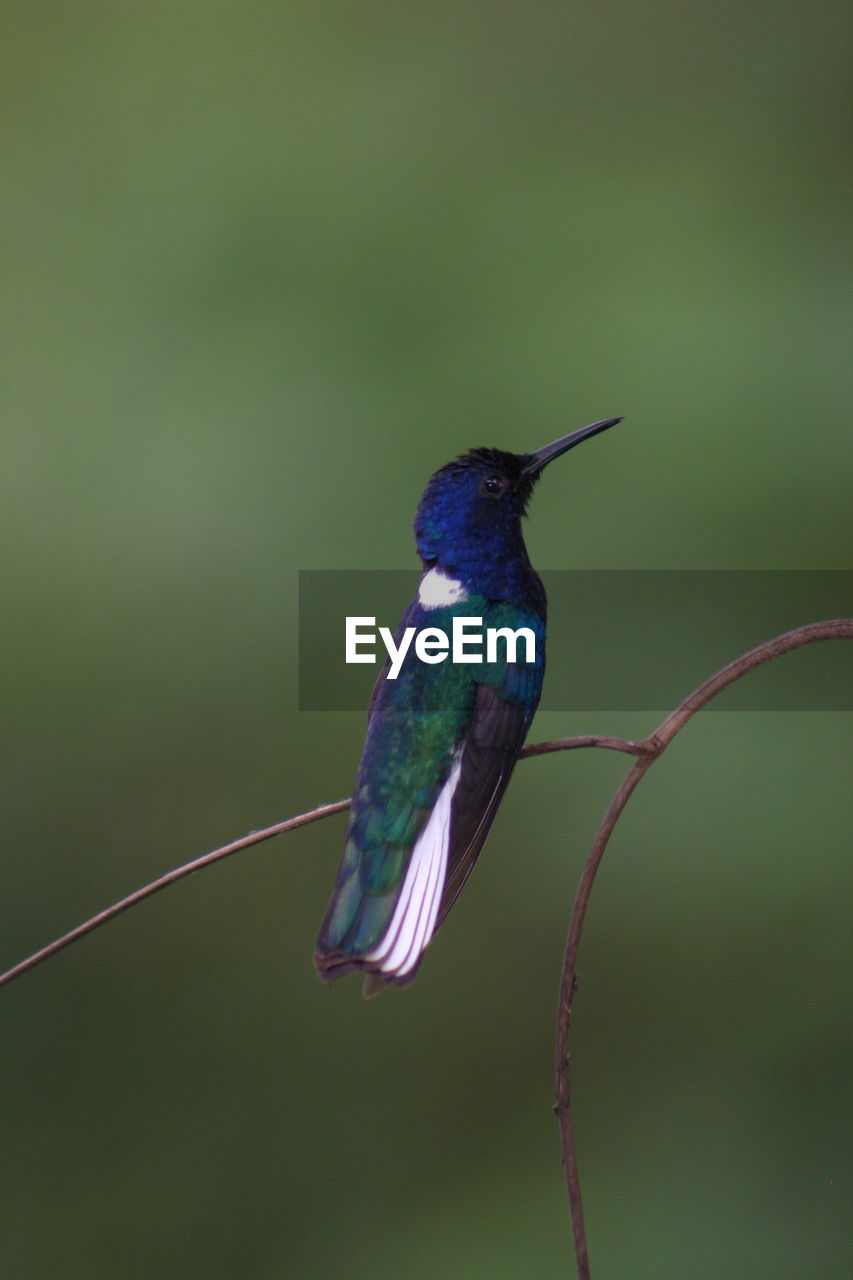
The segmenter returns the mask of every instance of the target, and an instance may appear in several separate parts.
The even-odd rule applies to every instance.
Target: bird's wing
[[[465,737],[461,755],[459,780],[453,795],[451,813],[451,839],[446,876],[437,925],[443,922],[463,888],[482,849],[524,740],[530,717],[522,703],[505,701],[491,685],[478,684],[473,717]]]

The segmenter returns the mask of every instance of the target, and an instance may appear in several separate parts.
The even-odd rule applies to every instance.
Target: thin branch
[[[0,987],[4,986],[126,911],[180,880],[233,854],[276,836],[346,810],[351,802],[350,797],[340,801],[326,804],[249,834],[201,856],[166,873],[98,913],[29,956],[0,975]],[[594,735],[583,735],[575,738],[557,739],[528,746],[520,753],[524,757],[577,748],[600,747],[636,754],[636,744],[626,740]]]
[[[103,910],[31,955],[0,975],[0,986],[7,984],[70,945],[151,896],[195,872],[225,858],[234,853],[283,833],[346,810],[351,803],[349,798],[327,804],[247,835],[178,867],[168,872]]]
[[[637,743],[630,740],[602,735],[579,735],[574,737],[555,739],[525,746],[519,754],[519,758],[527,758],[560,751],[592,747],[602,748],[634,755],[645,755],[649,749],[645,742]]]
[[[596,835],[582,873],[568,932],[561,975],[557,1021],[555,1056],[556,1066],[556,1112],[561,1136],[561,1153],[568,1193],[575,1255],[579,1280],[590,1280],[590,1275],[578,1168],[571,1115],[569,1038],[572,1004],[579,981],[576,963],[586,911],[597,871],[611,834],[630,796],[657,756],[648,754],[636,760],[611,801]]]
[[[853,618],[816,622],[788,631],[754,648],[723,667],[695,690],[669,715],[647,739],[632,745],[638,757],[612,799],[598,830],[584,866],[573,907],[564,952],[559,995],[555,1052],[556,1098],[555,1110],[560,1128],[562,1156],[568,1192],[578,1280],[591,1280],[570,1105],[569,1046],[572,1004],[578,984],[577,960],[585,918],[595,878],[610,837],[631,795],[641,780],[677,734],[700,709],[743,676],[784,653],[824,640],[853,638]]]

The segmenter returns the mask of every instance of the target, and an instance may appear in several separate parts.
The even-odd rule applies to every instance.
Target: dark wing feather
[[[438,928],[453,906],[473,868],[486,839],[525,737],[530,717],[522,703],[504,701],[489,685],[479,684],[477,690],[474,713],[465,738],[461,761],[460,778],[453,798],[451,817],[451,841],[447,875],[438,920]]]

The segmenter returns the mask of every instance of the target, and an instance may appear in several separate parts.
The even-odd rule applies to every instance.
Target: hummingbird
[[[486,629],[533,632],[534,646],[489,651],[486,660],[468,655],[461,661],[422,659],[410,645],[395,678],[389,678],[390,657],[380,672],[368,710],[368,729],[356,780],[339,870],[314,953],[318,974],[327,984],[354,971],[363,972],[365,998],[391,985],[404,986],[414,979],[426,949],[459,896],[484,845],[540,699],[545,669],[546,592],[528,557],[520,525],[535,485],[548,463],[623,420],[617,417],[597,421],[526,455],[476,447],[438,470],[429,481],[417,509],[413,532],[423,568],[417,595],[409,604],[394,637],[398,652],[406,629],[438,628],[448,635],[455,619],[481,620]]]

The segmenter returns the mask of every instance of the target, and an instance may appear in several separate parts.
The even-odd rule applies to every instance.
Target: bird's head
[[[517,454],[489,448],[474,449],[443,467],[431,477],[420,502],[414,527],[419,554],[426,564],[437,564],[450,570],[463,569],[477,561],[491,560],[523,552],[520,522],[537,481],[547,464],[582,441],[620,422],[620,417],[597,422],[559,439],[529,454]]]

